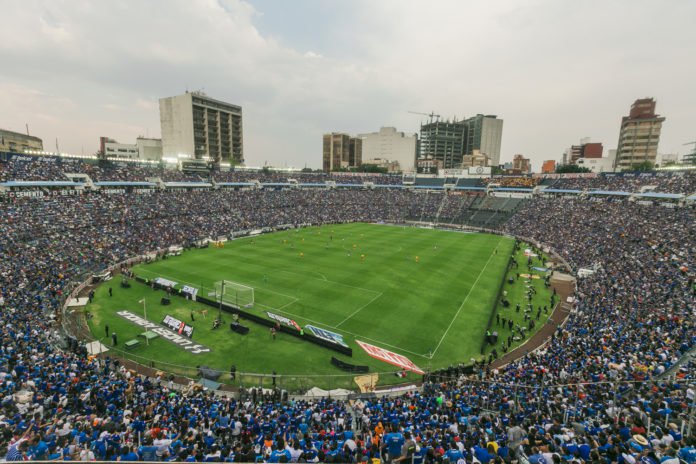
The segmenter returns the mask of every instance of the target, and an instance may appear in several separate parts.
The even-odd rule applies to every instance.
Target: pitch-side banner
[[[407,370],[423,375],[424,371],[417,367],[411,360],[406,357],[390,351],[372,345],[358,340],[355,341],[366,351],[366,353],[370,356],[401,368]]]
[[[315,336],[328,342],[342,346],[348,348],[348,346],[343,339],[342,335],[311,325],[306,325],[305,328],[306,330]]]
[[[292,328],[298,331],[301,331],[301,327],[293,320],[286,317],[275,314],[267,311],[267,314],[269,318],[278,322],[290,328]]]

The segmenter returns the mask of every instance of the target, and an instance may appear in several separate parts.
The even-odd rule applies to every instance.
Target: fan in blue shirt
[[[461,459],[465,459],[462,453],[459,449],[456,442],[452,441],[450,447],[450,449],[445,452],[445,457],[452,463],[457,463]]]
[[[401,448],[405,441],[403,436],[401,433],[393,431],[384,436],[384,446],[386,446],[389,455],[389,459],[392,459],[401,456]]]

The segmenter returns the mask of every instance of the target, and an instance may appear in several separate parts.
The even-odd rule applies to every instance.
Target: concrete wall
[[[492,118],[484,118],[482,122],[482,130],[480,152],[489,156],[491,166],[495,166],[499,165],[502,139],[503,121],[502,119]]]
[[[159,99],[162,142],[162,156],[175,158],[180,154],[185,154],[194,157],[194,146],[192,93],[171,97]]]

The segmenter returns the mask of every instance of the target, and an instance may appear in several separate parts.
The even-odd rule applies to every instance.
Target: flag
[[[144,303],[145,301],[146,300],[142,299],[137,302],[139,303]]]

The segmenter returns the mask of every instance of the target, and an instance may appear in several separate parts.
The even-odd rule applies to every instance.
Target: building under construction
[[[433,160],[437,161],[439,165],[446,169],[456,168],[460,168],[462,163],[462,159],[465,149],[467,125],[465,121],[436,121],[421,125],[420,136],[420,151],[419,158]]]

